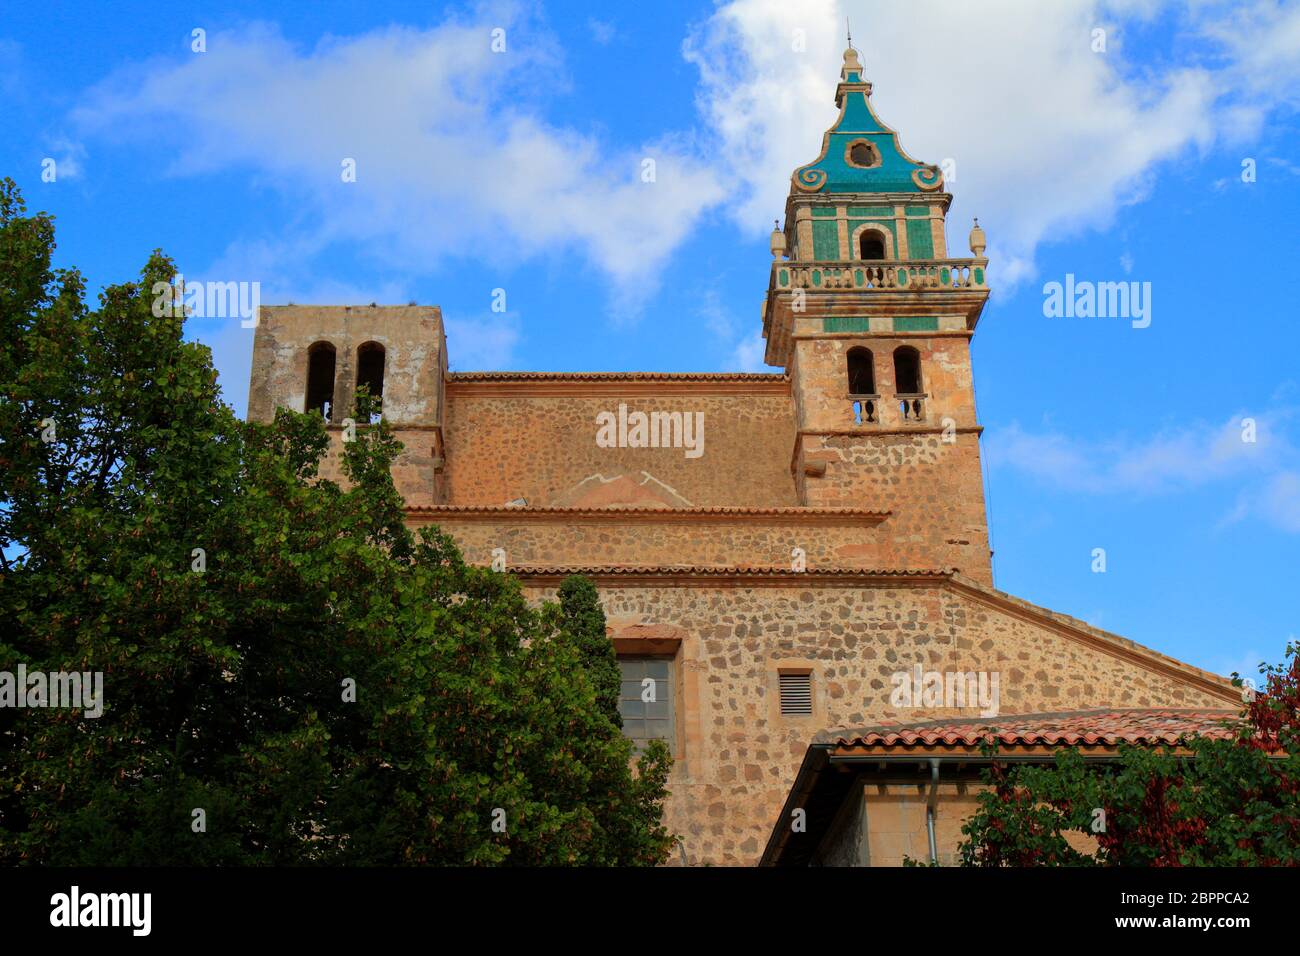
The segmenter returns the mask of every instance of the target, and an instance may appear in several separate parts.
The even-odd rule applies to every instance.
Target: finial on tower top
[[[843,58],[844,62],[842,72],[842,81],[861,82],[861,72],[862,68],[859,59],[857,51],[850,46],[844,52]],[[851,80],[849,74],[859,74]]]
[[[770,249],[774,259],[780,259],[784,255],[786,248],[786,240],[784,234],[780,229],[779,220],[774,220],[774,229],[771,235],[770,242]]]
[[[846,27],[847,47],[843,55],[844,62],[841,74],[841,81],[850,81],[850,74],[857,74],[851,81],[856,82],[861,82],[861,64],[857,52],[852,43],[851,27],[846,16]]]
[[[976,217],[969,238],[969,244],[971,251],[977,258],[982,256],[986,246],[986,235],[983,229],[979,225]]]

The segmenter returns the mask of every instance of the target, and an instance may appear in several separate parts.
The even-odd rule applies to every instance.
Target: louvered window
[[[780,712],[784,715],[812,715],[811,673],[780,673],[779,677],[780,697]]]

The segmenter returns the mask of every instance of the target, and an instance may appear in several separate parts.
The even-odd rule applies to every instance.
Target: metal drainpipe
[[[935,831],[935,808],[939,776],[939,760],[931,757],[930,761],[931,775],[931,785],[927,801],[926,818],[930,860],[931,865],[937,865],[937,853]]]

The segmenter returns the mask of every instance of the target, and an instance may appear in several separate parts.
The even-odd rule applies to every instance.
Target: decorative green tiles
[[[850,333],[871,332],[870,318],[861,316],[827,316],[822,319],[824,333]],[[896,332],[934,332],[939,330],[939,318],[934,316],[897,316],[892,319],[892,329]]]
[[[870,332],[870,323],[868,317],[828,316],[823,318],[823,331],[828,333],[839,332]]]
[[[916,332],[939,331],[939,318],[932,316],[895,316],[893,320],[893,330],[897,332]]]
[[[909,259],[926,259],[934,257],[933,238],[929,219],[908,219],[906,223]]]
[[[841,259],[841,255],[839,246],[838,223],[833,221],[812,222],[813,240],[813,256],[816,261],[837,261]]]

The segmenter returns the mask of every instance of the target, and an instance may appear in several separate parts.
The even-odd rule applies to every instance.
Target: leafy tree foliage
[[[155,283],[169,283],[177,270],[160,252],[150,257],[138,281],[109,287],[89,309],[80,274],[51,268],[55,232],[49,216],[28,216],[13,182],[3,181],[0,198],[0,670],[104,672],[103,715],[61,708],[0,708],[0,862],[75,865],[204,864],[656,864],[666,859],[672,840],[660,822],[670,759],[659,745],[636,763],[608,703],[610,659],[593,646],[605,625],[589,581],[567,581],[560,605],[529,606],[514,578],[465,564],[451,540],[433,530],[411,535],[389,469],[401,446],[383,422],[332,449],[322,418],[280,410],[272,424],[241,423],[222,402],[207,347],[183,340],[183,317],[153,313]],[[325,455],[341,455],[343,486],[320,477]],[[362,392],[354,418],[368,422],[371,402]]]
[[[995,762],[985,780],[992,786],[979,795],[979,811],[963,826],[962,863],[969,866],[1259,866],[1300,864],[1300,645],[1292,645],[1284,664],[1262,668],[1264,689],[1250,694],[1229,740],[1190,736],[1180,749],[1122,746],[1114,766],[1091,767],[1075,748],[1058,753],[1054,766],[1009,768]]]
[[[621,728],[622,722],[618,705],[621,686],[621,676],[612,644],[606,633],[606,622],[594,584],[588,579],[575,575],[562,582],[558,595],[566,631],[571,634],[577,644],[583,665],[595,684],[599,703],[604,713]]]

